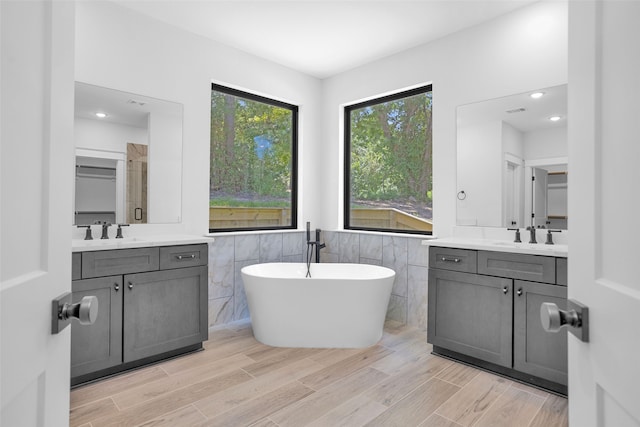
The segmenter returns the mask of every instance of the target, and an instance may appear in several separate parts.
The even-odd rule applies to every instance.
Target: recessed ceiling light
[[[101,118],[106,118],[108,115],[105,113],[101,112],[97,112],[96,114],[95,112],[96,117]]]
[[[534,99],[536,99],[541,98],[544,94],[544,92],[537,92],[530,94],[530,97]]]
[[[560,120],[562,118],[559,116],[552,116],[548,118],[550,119],[548,120],[555,122]]]

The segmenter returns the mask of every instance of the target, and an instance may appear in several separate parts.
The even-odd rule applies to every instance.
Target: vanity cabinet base
[[[433,346],[433,354],[447,358],[470,365],[474,367],[507,377],[511,379],[531,385],[563,396],[567,396],[568,387],[551,381],[498,365],[444,348]]]
[[[193,345],[149,357],[131,362],[122,364],[83,375],[76,376],[71,378],[71,387],[73,388],[85,385],[94,381],[105,379],[110,376],[149,366],[151,364],[167,361],[169,359],[195,352],[202,351],[203,347],[202,343],[198,343]]]
[[[74,258],[73,270],[80,272],[80,279],[72,281],[73,300],[78,301],[84,296],[90,295],[98,298],[99,304],[97,320],[93,325],[84,325],[74,322],[71,326],[71,385],[74,386],[172,357],[202,349],[202,342],[208,339],[208,246],[204,244],[93,251],[78,253]],[[109,273],[103,277],[93,276]]]
[[[434,346],[434,353],[458,360],[528,383],[562,394],[567,393],[567,336],[566,329],[556,333],[549,333],[544,330],[540,321],[540,307],[543,302],[551,302],[566,310],[567,288],[560,283],[566,282],[566,260],[548,256],[482,251],[444,247],[431,249],[428,288],[428,314],[427,341]],[[556,270],[557,265],[561,266],[559,274]],[[475,258],[477,265],[472,264]]]

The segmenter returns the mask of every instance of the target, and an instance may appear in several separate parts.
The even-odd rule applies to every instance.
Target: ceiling
[[[373,61],[487,21],[536,1],[532,0],[416,0],[410,1],[320,0],[232,0],[111,0],[121,5],[169,24],[321,79],[326,78]]]
[[[88,84],[76,81],[74,95],[74,114],[76,118],[81,118],[102,121],[106,123],[114,123],[146,129],[148,128],[148,118],[150,114],[157,114],[161,116],[182,116],[182,105],[172,102]],[[107,117],[97,118],[96,113],[105,113]]]
[[[461,106],[457,107],[457,125],[463,127],[493,122],[505,122],[524,133],[545,129],[552,129],[567,126],[567,84],[558,86],[543,88],[533,91]],[[543,93],[542,97],[534,99],[529,95],[535,92]],[[548,119],[553,116],[561,118],[555,122]]]

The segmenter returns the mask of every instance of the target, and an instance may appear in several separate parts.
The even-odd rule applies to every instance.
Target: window
[[[209,232],[224,231],[279,229],[297,228],[297,106],[218,85],[212,84],[211,104]]]
[[[345,136],[345,229],[431,234],[432,227],[432,89],[429,85],[415,89],[346,107],[344,120]]]

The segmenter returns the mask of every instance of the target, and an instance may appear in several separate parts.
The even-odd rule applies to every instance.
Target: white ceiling
[[[117,3],[161,21],[319,78],[325,78],[478,24],[532,3],[537,0],[415,0],[411,1],[319,0],[232,0],[111,0]]]
[[[107,123],[114,123],[146,129],[148,128],[148,118],[150,114],[157,114],[163,116],[182,116],[182,105],[177,103],[92,85],[76,81],[74,94],[75,98],[74,107],[74,114],[76,118],[81,118],[101,121]],[[107,114],[106,118],[96,118],[98,112]]]
[[[524,133],[545,129],[552,129],[567,126],[567,84],[558,86],[543,88],[528,92],[460,106],[457,109],[457,125],[465,127],[485,123],[503,121]],[[534,92],[540,92],[544,94],[541,98],[533,99],[530,95]],[[548,120],[552,116],[559,116],[560,120],[556,122]]]

